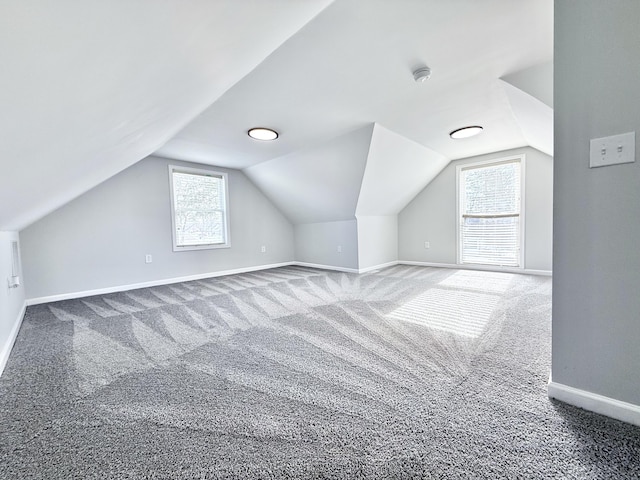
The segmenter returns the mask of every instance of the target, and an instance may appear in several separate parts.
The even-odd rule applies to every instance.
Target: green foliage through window
[[[521,178],[521,161],[511,161],[490,165],[462,167],[460,174],[460,243],[461,263],[507,266],[520,266],[521,223]]]
[[[220,174],[210,173],[195,173],[173,169],[171,173],[173,192],[174,234],[176,247],[211,246],[220,246],[227,244],[225,176]]]

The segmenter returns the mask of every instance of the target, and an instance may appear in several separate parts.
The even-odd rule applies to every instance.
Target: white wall
[[[358,252],[358,266],[360,270],[398,261],[398,228],[397,215],[389,216],[359,216],[357,218]]]
[[[389,130],[378,124],[374,124],[363,176],[361,182],[355,213],[356,217],[365,216],[395,216],[446,166],[449,160],[441,154],[434,151]]]
[[[7,361],[21,322],[24,311],[25,299],[25,290],[23,285],[16,288],[9,288],[8,280],[13,274],[13,265],[12,242],[19,241],[19,236],[17,232],[8,232],[0,231],[0,374],[1,374]]]
[[[505,81],[524,92],[538,99],[548,106],[553,108],[553,62],[551,61],[529,67],[525,69],[502,77],[501,80]]]
[[[358,270],[358,229],[356,219],[343,221],[303,224],[295,225],[295,255],[296,261],[315,265],[336,267],[346,269]],[[342,248],[338,253],[338,246]]]
[[[174,161],[156,157],[148,157],[23,230],[21,234],[25,285],[28,299],[72,293],[247,267],[294,261],[293,226],[248,179],[242,172]],[[228,172],[230,204],[230,232],[231,248],[173,252],[172,245],[168,163]],[[153,263],[145,264],[145,254],[153,255]],[[261,245],[268,247],[266,253],[261,253]]]
[[[323,223],[353,219],[355,212],[374,126],[371,124],[320,144],[271,160],[260,163],[244,170],[247,176],[260,188],[287,217],[293,224]]]
[[[555,5],[555,188],[552,374],[554,382],[640,406],[640,289],[640,164],[636,145],[636,163],[589,169],[589,143],[592,138],[633,131],[640,135],[640,96],[637,92],[640,84],[640,28],[640,2],[633,0],[587,0],[577,1],[556,0]]]
[[[457,220],[456,203],[456,166],[480,161],[497,159],[524,153],[526,157],[525,188],[525,269],[550,271],[552,266],[553,162],[551,157],[533,148],[521,148],[453,161],[398,214],[398,256],[400,261],[410,261],[455,264],[457,260],[456,224]],[[425,240],[431,244],[429,249],[424,248]]]

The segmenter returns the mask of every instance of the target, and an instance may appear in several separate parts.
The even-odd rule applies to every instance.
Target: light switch
[[[631,163],[635,161],[635,132],[627,133],[590,140],[590,168],[606,166],[627,163]]]

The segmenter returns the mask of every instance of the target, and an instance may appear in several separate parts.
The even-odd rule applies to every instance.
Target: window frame
[[[170,194],[171,214],[172,242],[174,252],[180,251],[203,250],[226,248],[231,247],[229,221],[230,213],[228,179],[228,173],[199,168],[186,167],[175,165],[168,165]],[[179,173],[220,178],[222,181],[224,192],[223,226],[224,234],[224,243],[190,245],[178,245],[176,228],[175,207],[174,173]]]
[[[484,267],[497,270],[524,270],[525,268],[526,227],[525,215],[526,209],[525,201],[526,197],[525,190],[526,154],[518,154],[504,157],[460,164],[456,166],[456,264],[462,266],[471,266]],[[462,262],[462,213],[461,184],[461,174],[463,170],[493,166],[508,163],[520,163],[520,195],[519,230],[520,242],[518,266],[499,265]]]

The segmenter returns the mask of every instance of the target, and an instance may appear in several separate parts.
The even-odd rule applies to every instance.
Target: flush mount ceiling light
[[[248,131],[248,134],[251,138],[259,140],[268,141],[277,139],[279,135],[276,131],[268,128],[264,128],[260,127],[261,128],[253,128]]]
[[[452,139],[461,139],[471,137],[477,135],[483,131],[483,127],[479,126],[466,126],[453,131],[449,134]]]
[[[431,70],[429,67],[425,66],[417,69],[413,73],[414,80],[418,83],[421,83],[425,81],[430,78],[431,74]]]

